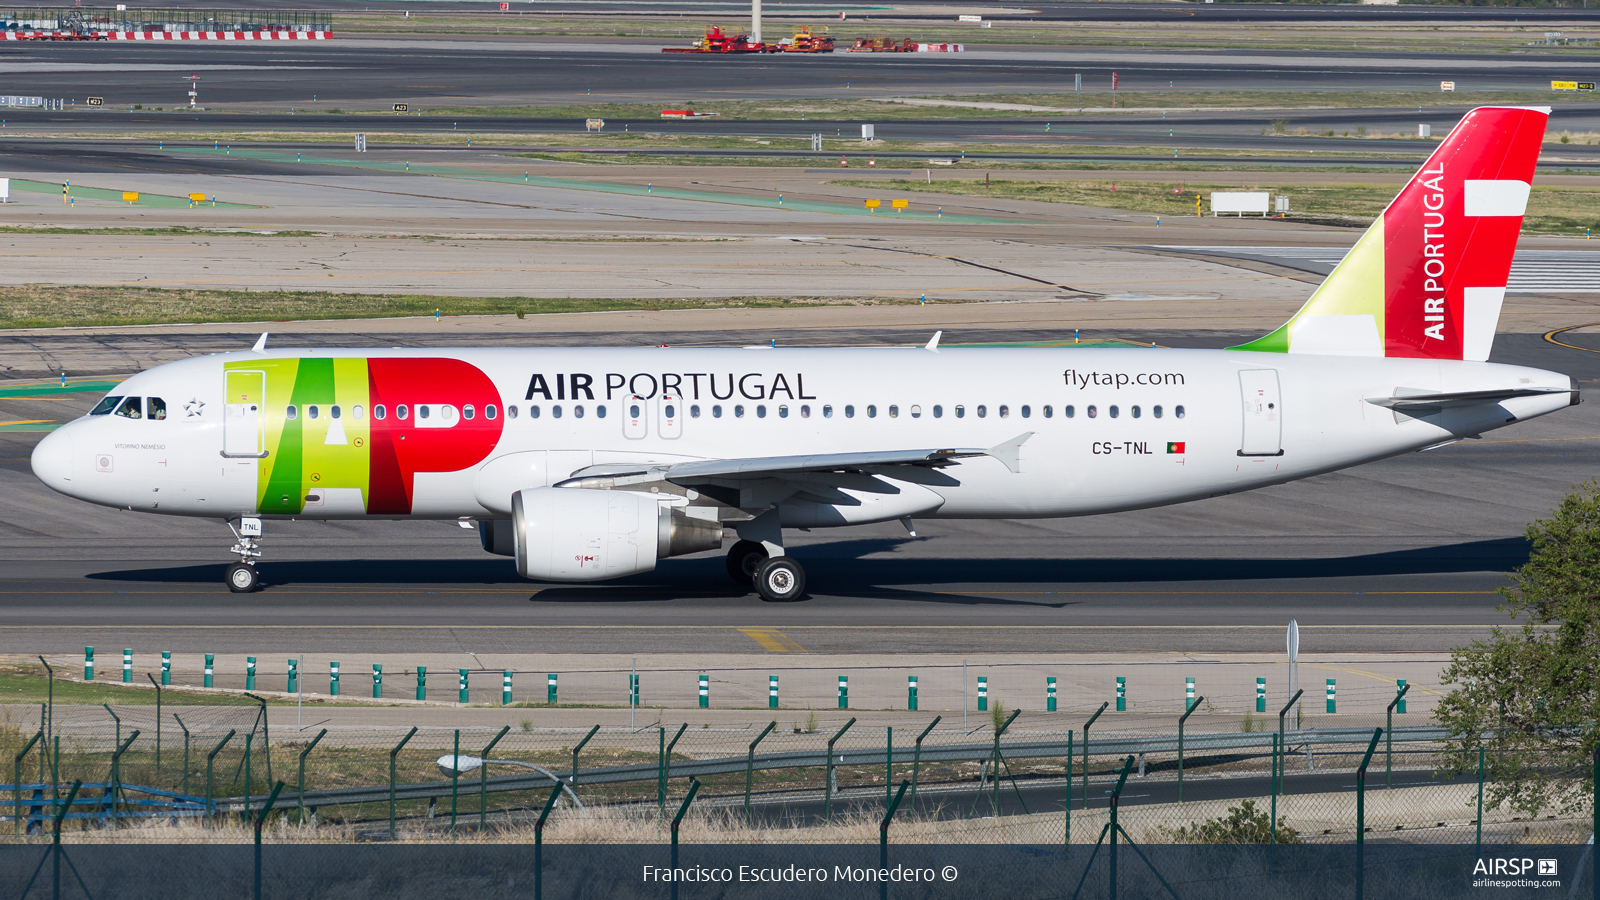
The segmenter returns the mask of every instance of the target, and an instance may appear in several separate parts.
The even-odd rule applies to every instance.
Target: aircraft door
[[[675,439],[681,436],[683,411],[681,397],[671,393],[664,393],[660,398],[658,407],[659,413],[658,432],[659,436],[665,439]]]
[[[265,371],[226,371],[226,388],[224,408],[223,456],[233,458],[265,458],[264,397]]]
[[[1239,456],[1282,456],[1282,403],[1277,370],[1259,369],[1239,371],[1243,411],[1243,429]]]
[[[642,439],[646,436],[648,428],[649,406],[649,401],[638,395],[630,395],[624,400],[623,414],[624,434],[627,439]]]

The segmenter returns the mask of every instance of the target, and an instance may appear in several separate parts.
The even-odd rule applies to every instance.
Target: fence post
[[[1276,814],[1279,791],[1281,738],[1278,734],[1272,734],[1272,754],[1270,783],[1271,791],[1270,817],[1269,821],[1270,839],[1269,843],[1276,846],[1276,838],[1277,818]]]
[[[658,814],[664,819],[664,807],[666,786],[670,773],[670,757],[675,745],[685,732],[687,728],[687,723],[683,723],[671,742],[665,742],[660,751],[658,782]],[[661,730],[661,738],[664,743],[664,726]]]
[[[1326,680],[1326,713],[1331,714],[1336,714],[1336,680],[1330,678]]]
[[[1357,861],[1356,884],[1356,900],[1364,900],[1364,851],[1365,811],[1364,803],[1366,772],[1378,741],[1385,729],[1379,728],[1375,729],[1365,755],[1357,773]]]
[[[163,697],[161,687],[154,677],[147,672],[147,677],[151,682],[156,692],[156,751],[155,756],[156,772],[159,780],[162,762],[162,719],[161,710]]]
[[[396,827],[395,823],[396,815],[396,760],[399,752],[417,731],[417,727],[413,726],[408,733],[390,752],[389,807],[389,832],[391,841],[396,837]]]
[[[305,815],[304,795],[305,791],[305,766],[307,756],[327,733],[327,729],[323,728],[319,733],[299,754],[298,799],[298,824],[304,825]]]
[[[838,678],[838,709],[849,709],[848,686],[848,675],[840,675]]]
[[[299,689],[298,686],[298,661],[292,658],[287,660],[287,676],[286,693],[297,693]]]
[[[162,651],[161,656],[161,684],[165,686],[170,684],[171,656],[170,651]]]
[[[1391,701],[1386,710],[1386,727],[1384,731],[1386,744],[1386,790],[1392,787],[1392,718],[1397,704],[1402,704],[1404,697],[1410,687],[1402,680],[1395,699]],[[1401,712],[1405,711],[1402,705]]]
[[[1203,695],[1197,699],[1195,704],[1190,706],[1180,717],[1178,723],[1178,803],[1183,803],[1184,765],[1184,729],[1186,720],[1204,699]],[[1070,786],[1070,774],[1069,776],[1069,788]]]
[[[174,713],[174,717],[184,734],[184,763],[182,789],[185,795],[189,795],[190,757],[190,751],[191,733],[178,715]]]
[[[339,696],[339,663],[336,661],[330,661],[330,696]]]
[[[555,673],[548,673],[547,678],[547,703],[552,706],[558,704],[558,675]]]
[[[383,694],[382,685],[382,664],[374,664],[372,667],[372,698],[382,698]]]
[[[988,710],[988,685],[986,676],[978,676],[977,681],[977,708],[980,712]]]
[[[1266,681],[1265,677],[1257,677],[1256,682],[1256,712],[1263,713],[1266,711]]]
[[[918,711],[918,676],[911,674],[908,678],[908,711]]]
[[[920,765],[920,749],[923,741],[943,717],[937,716],[918,737],[915,742],[912,786],[911,795],[912,811],[914,812]]]
[[[1057,679],[1053,676],[1047,676],[1047,712],[1057,712]]]
[[[776,721],[772,721],[755,740],[750,743],[748,747],[747,760],[746,785],[744,801],[744,810],[747,827],[752,824],[751,813],[751,799],[753,775],[753,758],[758,745],[776,726]]]
[[[416,700],[421,701],[426,701],[426,679],[427,671],[426,666],[417,666],[416,683]]]
[[[14,764],[15,815],[14,816],[15,830],[18,835],[23,834],[22,795],[21,780],[22,762],[33,746],[44,738],[44,729],[42,721],[40,729],[20,752],[15,755]]]
[[[1109,851],[1109,875],[1108,892],[1111,900],[1115,900],[1118,896],[1117,888],[1119,831],[1118,814],[1120,795],[1135,758],[1131,755],[1126,758],[1117,782],[1110,795],[1108,806],[1110,822],[1108,829],[1110,842]]]
[[[485,746],[480,756],[484,763],[480,767],[480,837],[486,829],[486,778],[487,767],[489,760],[489,755],[495,746],[509,731],[509,725],[503,726],[501,730],[489,744]]]
[[[898,790],[888,803],[885,815],[880,823],[880,869],[887,869],[888,829],[906,792],[909,782],[903,780]],[[887,900],[888,880],[881,880],[880,885],[880,900]]]
[[[1480,744],[1479,752],[1476,831],[1476,844],[1478,855],[1481,855],[1484,789],[1485,747]]]
[[[510,705],[512,702],[512,694],[513,674],[511,670],[503,670],[502,695],[502,705]]]
[[[132,683],[132,652],[131,648],[124,648],[123,652],[122,683]]]
[[[1597,743],[1594,753],[1592,781],[1594,795],[1591,799],[1594,819],[1590,842],[1594,845],[1594,851],[1591,855],[1591,886],[1594,900],[1600,900],[1600,836],[1600,799],[1600,743]]]
[[[1083,807],[1086,811],[1089,807],[1088,793],[1089,787],[1089,729],[1110,704],[1103,702],[1101,706],[1084,725],[1083,746],[1082,752],[1083,756]],[[1070,806],[1070,780],[1069,782],[1069,808]]]
[[[570,781],[570,786],[575,789],[578,783],[578,762],[579,754],[584,747],[600,729],[600,725],[596,724],[584,738],[574,748],[572,752],[572,765]]]
[[[246,690],[252,691],[256,689],[256,658],[252,656],[247,658],[246,677]]]
[[[1185,685],[1186,709],[1191,708],[1195,705],[1196,700],[1195,685],[1195,679],[1192,677],[1186,677]]]
[[[281,780],[275,785],[262,809],[260,816],[254,819],[254,900],[261,900],[262,894],[261,861],[261,835],[263,826],[284,785]]]
[[[690,789],[677,814],[671,822],[671,867],[675,872],[678,868],[678,841],[680,824],[687,812],[700,786],[699,778],[691,778]],[[678,900],[678,881],[675,877],[671,883],[671,900]]]
[[[94,648],[86,645],[85,650],[84,675],[84,681],[89,682],[93,681],[94,675]]]
[[[224,747],[237,732],[233,728],[224,737],[207,755],[207,775],[206,780],[207,784],[206,797],[207,817],[212,818],[215,814],[215,807],[213,797],[213,780],[214,758]]]
[[[1070,851],[1071,837],[1071,787],[1073,779],[1073,751],[1074,731],[1069,729],[1068,738],[1067,769],[1068,793],[1068,801],[1065,806],[1065,840],[1064,853]]]
[[[835,744],[849,729],[858,720],[853,716],[827,743],[827,760],[825,790],[825,802],[824,821],[831,821],[831,802],[833,790],[834,772],[835,763],[833,749]]]
[[[457,823],[458,811],[459,781],[460,769],[459,764],[452,764],[451,769],[451,801],[450,834],[453,839]],[[460,729],[455,729],[453,733],[453,747],[452,752],[456,760],[459,761],[460,755]]]
[[[775,709],[779,708],[779,675],[769,675],[769,709]]]
[[[214,654],[206,653],[204,657],[203,686],[209,688],[214,686]]]
[[[541,812],[535,824],[535,886],[534,896],[535,900],[542,900],[542,832],[547,819],[564,786],[558,782],[554,787]]]
[[[1121,712],[1126,710],[1126,679],[1122,676],[1116,676],[1116,711]],[[1050,693],[1054,695],[1054,678],[1050,679],[1051,684]],[[1050,709],[1054,710],[1054,705],[1052,701]]]
[[[469,670],[462,668],[458,670],[458,703],[465,704],[469,702]]]

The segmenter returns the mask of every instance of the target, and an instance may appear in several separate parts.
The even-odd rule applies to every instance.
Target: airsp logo
[[[1535,860],[1527,858],[1491,858],[1478,860],[1474,869],[1473,875],[1510,875],[1517,876],[1524,875],[1535,867]],[[1558,861],[1554,859],[1538,859],[1537,864],[1537,875],[1545,877],[1555,877],[1558,873]]]
[[[1558,870],[1557,860],[1553,859],[1541,859],[1537,861],[1537,875],[1552,877],[1557,876]]]

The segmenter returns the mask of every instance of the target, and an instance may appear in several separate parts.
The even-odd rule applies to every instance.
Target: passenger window
[[[734,405],[734,416],[738,418],[744,417],[745,409],[742,404]]]
[[[1153,416],[1156,418],[1162,418],[1163,414],[1163,407],[1160,405],[1155,405],[1152,410]]]
[[[1118,405],[1111,405],[1109,408],[1109,415],[1111,418],[1115,418],[1119,417],[1120,411]]]
[[[889,417],[893,418],[897,418],[899,413],[899,409],[898,405],[890,405],[888,409]]]
[[[809,405],[802,404],[800,408],[800,416],[803,418],[808,418],[811,414],[811,409]]]
[[[341,419],[341,406],[335,405],[330,408],[331,419]]]
[[[910,413],[913,418],[920,418],[922,411],[920,405],[913,405],[910,409]]]
[[[981,418],[986,417],[987,411],[986,405],[981,405],[981,404],[977,406],[976,411],[977,416]]]
[[[999,408],[999,416],[1004,418],[1009,416],[1009,407],[1006,405],[1001,405]]]
[[[167,416],[167,410],[166,405],[163,399],[155,397],[150,397],[146,399],[146,409],[147,417],[152,420],[164,420]]]
[[[541,407],[537,404],[528,406],[528,413],[531,418],[539,418],[541,415]]]
[[[586,412],[582,405],[575,405],[573,413],[575,417],[582,418]]]
[[[492,420],[496,419],[498,414],[497,406],[493,405],[486,405],[484,409],[485,418]]]
[[[1091,405],[1086,408],[1086,415],[1090,418],[1097,418],[1097,408],[1095,405]]]
[[[875,418],[877,414],[877,407],[874,405],[868,405],[866,409],[868,418]]]
[[[824,405],[822,409],[822,414],[824,418],[831,418],[833,415],[833,407],[830,405]]]
[[[845,418],[853,418],[855,414],[855,409],[853,405],[846,405],[844,408]]]
[[[693,404],[690,409],[690,417],[695,418],[701,417],[701,407],[697,404]]]
[[[635,419],[641,418],[642,414],[642,407],[637,403],[632,403],[629,408],[629,417]]]
[[[124,395],[106,396],[90,411],[89,415],[93,416],[109,414],[124,398]]]
[[[298,417],[298,407],[292,404],[286,407],[286,420],[296,420]]]
[[[712,406],[712,416],[715,418],[721,418],[723,413],[720,404]]]
[[[1045,418],[1053,418],[1053,407],[1048,404],[1042,407],[1042,413]]]
[[[403,404],[399,404],[396,408],[396,417],[400,420],[406,420],[409,415],[409,410],[407,405]]]
[[[787,418],[789,414],[789,409],[787,405],[780,405],[778,408],[778,416],[781,418]]]
[[[381,404],[374,406],[373,411],[374,418],[378,420],[384,420],[387,416],[387,411],[385,406]]]
[[[1021,416],[1024,418],[1029,418],[1031,415],[1031,408],[1027,405],[1023,405],[1020,409]]]
[[[307,410],[308,418],[314,420],[320,419],[320,408],[316,405],[308,405]],[[426,417],[426,413],[424,409],[423,417]]]
[[[596,416],[600,418],[605,418],[607,414],[607,408],[604,404],[596,406]]]
[[[1075,407],[1072,405],[1067,405],[1063,411],[1064,417],[1071,418],[1075,417]]]
[[[462,410],[463,418],[466,419],[474,419],[476,415],[476,411],[474,405],[464,405]]]
[[[116,415],[132,419],[142,419],[142,407],[141,398],[137,397],[129,397],[116,412]]]
[[[553,405],[551,412],[552,418],[561,418],[563,414],[562,406],[558,404],[559,405]]]
[[[507,411],[508,417],[514,419],[519,417],[519,409],[513,404],[507,405]]]
[[[1174,416],[1181,419],[1185,417],[1185,408],[1181,404],[1174,407]]]
[[[427,405],[419,405],[417,408],[417,414],[419,419],[427,419],[431,417],[431,408]],[[311,407],[311,411],[312,418],[316,418],[316,407]]]
[[[941,405],[934,405],[932,408],[933,417],[938,418],[942,418],[943,413],[943,409]]]
[[[765,418],[767,414],[767,407],[763,404],[758,404],[756,408],[757,417],[761,418]]]
[[[365,413],[363,406],[358,404],[353,406],[351,410],[353,418],[357,420],[361,420],[364,419]]]
[[[1141,409],[1139,405],[1134,405],[1131,409],[1131,414],[1133,418],[1141,418]]]
[[[955,414],[956,418],[964,418],[965,414],[965,409],[964,405],[957,405],[955,408]]]

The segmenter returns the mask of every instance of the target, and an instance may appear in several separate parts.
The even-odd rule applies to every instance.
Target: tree
[[[1486,801],[1529,813],[1552,807],[1568,813],[1588,806],[1593,795],[1592,753],[1600,739],[1600,482],[1591,479],[1568,493],[1550,517],[1530,524],[1526,535],[1532,547],[1528,561],[1512,574],[1513,585],[1499,589],[1504,601],[1498,608],[1520,623],[1520,628],[1494,630],[1489,638],[1455,650],[1441,681],[1456,686],[1441,702],[1434,717],[1448,732],[1448,762],[1439,773],[1448,777],[1476,771],[1480,747],[1485,749]]]

